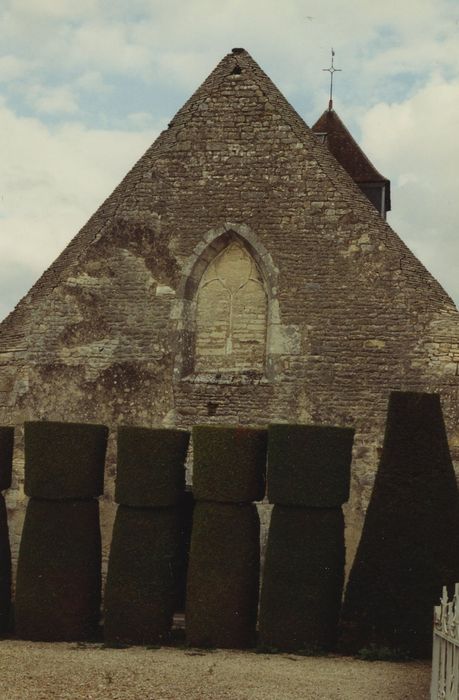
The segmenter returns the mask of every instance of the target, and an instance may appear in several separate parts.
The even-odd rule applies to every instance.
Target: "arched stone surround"
[[[264,287],[267,300],[266,323],[266,347],[263,370],[242,370],[236,373],[241,381],[265,381],[273,378],[273,357],[275,350],[276,327],[280,326],[279,307],[277,297],[277,281],[278,271],[270,254],[248,226],[229,222],[217,228],[212,229],[205,234],[184,265],[181,279],[177,292],[176,302],[172,314],[176,322],[178,352],[176,358],[174,377],[176,381],[183,379],[199,381],[234,381],[234,373],[220,372],[195,373],[196,320],[196,298],[200,283],[211,262],[215,260],[232,242],[239,242],[247,251],[255,263]]]

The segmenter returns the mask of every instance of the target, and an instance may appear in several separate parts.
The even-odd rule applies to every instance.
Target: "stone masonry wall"
[[[453,458],[459,460],[459,316],[451,300],[376,211],[324,146],[320,144],[248,54],[239,52],[226,56],[164,132],[0,328],[0,424],[18,425],[13,488],[8,495],[13,553],[17,553],[23,515],[21,426],[26,419],[71,420],[104,423],[111,427],[106,490],[103,504],[104,552],[107,557],[113,513],[114,431],[119,424],[190,426],[197,423],[230,423],[260,425],[280,421],[356,426],[351,501],[346,512],[348,563],[352,560],[379,457],[388,396],[391,390],[441,391]],[[228,315],[203,291],[218,260],[234,272],[233,255],[253,260],[246,313],[239,310],[236,338],[249,340],[237,355],[228,352]],[[216,342],[218,362],[210,361],[211,314],[223,325],[224,343]]]

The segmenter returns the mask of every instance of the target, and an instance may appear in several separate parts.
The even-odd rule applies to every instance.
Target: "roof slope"
[[[183,140],[186,131],[192,132],[195,121],[201,122],[205,113],[211,125],[213,117],[219,117],[208,108],[216,96],[224,97],[234,113],[233,138],[237,140],[237,116],[241,108],[248,115],[253,106],[247,103],[249,97],[241,98],[241,86],[247,88],[246,94],[257,94],[257,99],[275,115],[281,127],[293,133],[305,162],[314,162],[333,191],[339,193],[341,200],[351,207],[356,217],[363,221],[371,221],[387,248],[410,260],[409,266],[427,277],[432,294],[440,304],[452,302],[436,281],[431,277],[394,232],[380,220],[372,205],[326,147],[317,138],[264,72],[244,49],[233,49],[232,53],[226,55],[203,83],[177,113],[170,123],[117,187],[34,286],[0,327],[0,347],[12,347],[21,336],[22,319],[39,299],[49,294],[67,277],[70,271],[102,237],[110,236],[117,218],[140,216],[137,202],[140,192],[146,207],[152,207],[151,203],[166,186],[174,189],[173,201],[182,196],[176,184],[168,185],[161,175],[162,163],[175,158],[184,172],[190,167],[194,144]],[[238,99],[233,98],[236,74],[239,94]],[[257,119],[255,109],[253,119]]]
[[[330,151],[355,182],[362,186],[366,184],[376,184],[385,185],[385,211],[389,211],[391,207],[390,198],[390,181],[379,173],[354,139],[342,121],[334,110],[326,110],[311,128],[316,133],[327,133],[326,143]]]
[[[334,110],[326,110],[311,128],[315,133],[327,133],[327,143],[330,150],[338,161],[350,175],[354,181],[359,183],[370,182],[378,182],[385,183],[389,181],[379,173],[354,139],[342,121]]]

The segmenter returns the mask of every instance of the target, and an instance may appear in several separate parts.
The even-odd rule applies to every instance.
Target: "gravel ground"
[[[207,651],[171,648],[149,649],[134,647],[123,649],[105,649],[99,645],[56,644],[34,643],[8,640],[0,642],[0,700],[68,700],[264,700],[427,700],[430,680],[430,662],[410,662],[396,663],[359,661],[348,657],[305,657],[293,655],[271,655],[231,651]]]

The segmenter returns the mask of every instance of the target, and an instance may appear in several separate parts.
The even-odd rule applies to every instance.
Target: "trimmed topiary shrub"
[[[350,428],[319,426],[278,424],[273,424],[268,427],[268,497],[270,502],[275,504],[327,508],[340,507],[349,498],[350,470],[354,430]]]
[[[12,473],[13,446],[14,444],[14,427],[8,427],[0,426],[0,492],[11,487]]]
[[[193,513],[195,505],[193,494],[191,491],[185,491],[179,505],[180,529],[179,563],[178,568],[178,588],[177,611],[184,612],[186,605],[186,584],[190,549],[193,518]]]
[[[26,422],[24,427],[25,433],[25,493],[30,497],[52,499],[72,499],[97,497],[103,493],[104,464],[108,432],[108,427],[98,425],[39,421],[41,422]]]
[[[49,501],[32,499],[28,503],[19,553],[15,605],[15,623],[17,636],[24,639],[50,641],[89,640],[96,634],[100,613],[101,585],[101,545],[99,523],[99,506],[97,501]]]
[[[120,504],[138,507],[157,507],[177,505],[184,491],[185,483],[185,463],[190,435],[186,431],[162,428],[154,429],[126,426],[118,429],[117,443],[118,447],[115,499]]]
[[[218,502],[250,502],[263,499],[265,488],[266,454],[267,444],[267,430],[243,427],[203,425],[193,427],[193,490],[196,500],[202,500]]]
[[[454,471],[449,452],[439,397],[432,394],[393,392],[390,397],[386,429],[382,454],[358,549],[347,587],[341,621],[341,649],[347,653],[355,653],[363,648],[384,647],[415,657],[431,656],[433,606],[438,603],[443,586],[459,581],[459,503]]]
[[[245,648],[254,645],[257,614],[259,582],[259,519],[256,505],[218,504],[197,502],[195,506],[188,575],[186,614],[186,636],[189,644],[200,647]]]
[[[344,521],[341,509],[310,509],[276,506],[273,509],[268,539],[261,595],[259,627],[259,647],[284,651],[300,651],[308,653],[316,653],[332,649],[336,642],[337,628],[344,578]]]
[[[11,556],[8,532],[7,513],[4,497],[0,495],[0,636],[9,631],[10,615],[11,587]]]
[[[177,573],[180,531],[179,513],[177,508],[144,509],[119,506],[115,520],[104,600],[104,635],[107,645],[130,644],[146,645],[166,642],[170,632],[177,599]]]

